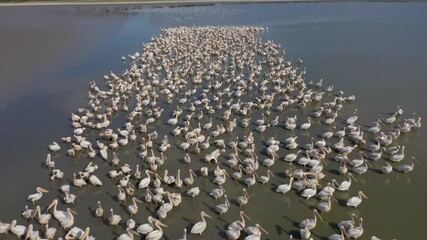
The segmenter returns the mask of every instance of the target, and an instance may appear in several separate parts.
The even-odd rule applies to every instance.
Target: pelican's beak
[[[41,191],[45,193],[48,193],[49,191],[43,188],[40,188],[40,192]]]
[[[338,202],[338,201],[332,194],[328,195],[333,199],[334,199],[337,204]]]
[[[136,236],[137,236],[141,235],[137,232],[131,229],[129,229],[129,232]]]
[[[349,175],[353,180],[357,182],[357,179],[352,175],[354,174],[349,174]]]
[[[251,219],[248,215],[245,215],[247,214],[242,211],[242,215],[248,219],[248,220],[252,220]]]
[[[162,227],[168,227],[168,226],[160,221],[159,220],[157,224]]]
[[[205,213],[203,214],[206,218],[207,217],[212,219],[213,218],[209,215]]]
[[[259,226],[260,229],[268,235],[269,233],[261,226]]]
[[[372,166],[369,162],[368,160],[365,160],[369,167],[373,167]]]
[[[324,221],[320,214],[319,214],[317,210],[313,212],[315,212],[315,213],[319,218],[322,222]]]
[[[422,165],[418,162],[418,159],[417,161],[415,157],[412,157],[412,160],[415,162],[420,166]]]
[[[363,192],[361,194],[364,198],[369,199]]]
[[[135,202],[142,203],[143,203],[143,201],[139,199],[135,198]]]
[[[70,208],[70,212],[76,215],[77,215],[77,212],[71,209]]]
[[[55,199],[48,207],[46,210],[48,210],[56,204]]]

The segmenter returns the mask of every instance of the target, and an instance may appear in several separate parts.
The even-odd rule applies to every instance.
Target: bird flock
[[[370,126],[359,124],[358,110],[351,108],[356,96],[345,96],[344,91],[334,91],[333,85],[324,87],[322,79],[316,82],[306,80],[306,70],[301,59],[293,66],[279,45],[271,41],[261,41],[266,28],[253,26],[219,27],[182,27],[162,29],[160,34],[144,45],[141,53],[137,52],[121,59],[131,65],[120,76],[112,72],[104,76],[103,83],[90,82],[87,105],[71,114],[72,134],[49,144],[45,164],[51,180],[61,183],[60,191],[63,198],[58,198],[45,188],[37,187],[35,193],[28,196],[29,203],[21,213],[23,219],[0,223],[0,233],[11,233],[22,239],[96,239],[90,232],[91,226],[81,226],[74,218],[76,205],[86,205],[93,217],[104,219],[105,225],[124,226],[119,235],[110,237],[116,239],[163,239],[163,228],[173,227],[173,222],[166,225],[165,221],[179,208],[182,201],[191,201],[205,194],[211,197],[217,204],[200,210],[200,218],[194,219],[184,230],[182,240],[214,229],[209,219],[226,216],[230,208],[240,209],[234,221],[228,221],[219,236],[225,239],[261,239],[275,228],[267,223],[258,223],[256,217],[245,211],[243,206],[251,204],[253,186],[259,184],[279,198],[292,192],[305,201],[315,201],[317,205],[313,209],[313,218],[299,219],[299,234],[289,238],[311,239],[318,220],[323,221],[332,207],[357,208],[368,196],[360,189],[351,188],[352,182],[368,171],[384,174],[394,172],[409,173],[418,162],[414,156],[405,157],[405,146],[399,146],[399,137],[421,127],[421,117],[414,113],[406,118],[400,106],[389,114],[381,114]],[[103,210],[103,199],[92,202],[80,202],[73,191],[93,185],[100,190],[107,187],[116,189],[116,195],[112,198],[118,209],[124,207],[128,213],[119,215],[114,208]],[[363,235],[363,217],[354,213],[349,221],[345,219],[337,224],[329,239],[357,239]],[[65,172],[56,166],[64,155],[83,163],[86,167],[77,173]],[[156,210],[143,222],[136,223],[134,218],[143,212],[139,208],[145,205]],[[333,204],[335,191],[349,191],[353,197],[340,199],[343,204]],[[132,166],[120,149],[133,149],[125,153],[138,156],[138,164]],[[46,207],[38,205],[40,199],[52,197],[52,203]],[[200,182],[207,178],[215,187],[204,189]],[[226,181],[236,181],[240,187],[228,186]],[[111,181],[102,181],[102,173],[107,173]],[[271,178],[279,178],[279,185],[272,184]],[[346,109],[353,113],[346,117]],[[241,196],[230,199],[236,193]]]

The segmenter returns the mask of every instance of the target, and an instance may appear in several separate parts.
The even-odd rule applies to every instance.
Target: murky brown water
[[[65,182],[49,182],[47,169],[42,166],[48,143],[70,133],[69,114],[85,104],[88,82],[94,80],[101,82],[102,75],[112,70],[118,72],[128,66],[118,59],[137,50],[163,27],[186,25],[261,25],[270,28],[262,39],[281,43],[291,59],[302,58],[308,70],[308,80],[323,78],[326,85],[332,85],[350,95],[354,94],[357,99],[353,105],[347,106],[342,118],[349,116],[354,108],[359,109],[359,123],[368,124],[376,119],[378,113],[391,112],[399,104],[407,115],[413,112],[426,117],[426,84],[424,70],[427,54],[425,26],[427,3],[323,3],[319,4],[257,4],[175,8],[128,9],[109,7],[29,7],[0,9],[0,127],[1,195],[0,220],[6,222],[16,219],[22,224],[24,220],[19,215],[25,205],[31,205],[24,200],[38,186],[43,186],[52,191],[39,202],[44,207],[52,200],[63,195],[56,191]],[[333,224],[355,212],[365,219],[365,239],[372,235],[387,239],[421,239],[426,224],[423,200],[427,195],[424,184],[427,180],[423,161],[427,157],[423,148],[427,143],[426,131],[424,127],[400,138],[398,143],[407,146],[407,154],[416,156],[423,165],[408,175],[394,173],[385,176],[372,171],[359,177],[349,193],[335,195],[342,202],[361,189],[370,197],[356,211],[333,203],[333,211],[324,215],[326,221],[312,230],[315,239],[333,234]],[[260,223],[269,231],[268,239],[287,238],[287,234],[298,231],[296,224],[310,215],[310,207],[317,205],[317,200],[306,201],[293,192],[284,196],[273,193],[274,186],[289,180],[280,175],[287,167],[286,163],[278,162],[273,171],[279,175],[268,185],[257,185],[249,190],[252,200],[243,208],[252,218],[251,224]],[[71,191],[79,197],[74,208],[78,213],[75,224],[81,227],[89,226],[97,239],[110,239],[124,232],[123,227],[111,228],[102,221],[91,216],[97,200],[102,200],[105,210],[114,207],[122,217],[128,216],[125,209],[119,209],[113,197],[117,192],[105,175],[109,168],[101,160],[96,159],[101,168],[98,175],[107,185],[101,189],[90,186]],[[176,239],[184,227],[191,227],[199,218],[199,210],[208,210],[223,200],[215,201],[203,191],[197,199],[184,198],[179,208],[173,210],[165,221],[170,227],[164,230],[166,239]],[[233,204],[228,213],[221,220],[214,213],[204,237],[190,237],[190,239],[216,239],[223,234],[226,224],[236,219],[240,209]],[[71,159],[58,154],[55,158],[57,166],[69,174],[81,170],[87,163],[86,159]],[[140,161],[134,154],[134,146],[128,146],[118,152],[122,160],[134,166]],[[240,195],[241,183],[227,181],[225,189],[240,189],[229,193],[230,200]],[[139,223],[145,222],[148,215],[153,213],[154,207],[142,208],[135,219]],[[208,192],[216,186],[207,179],[198,178],[195,183]],[[268,131],[259,136],[259,143],[264,138],[277,133]],[[182,151],[169,152],[169,158],[182,155]],[[174,161],[173,166],[184,170],[187,166]],[[192,168],[199,169],[203,162],[193,161]],[[294,111],[285,115],[297,114],[306,115],[308,111]],[[0,235],[0,239],[14,239],[10,236]],[[325,127],[321,126],[313,132],[320,133]],[[168,120],[165,113],[162,122]]]

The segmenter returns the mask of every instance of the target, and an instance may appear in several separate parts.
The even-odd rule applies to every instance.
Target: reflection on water
[[[65,182],[50,182],[42,165],[48,142],[69,134],[70,130],[66,123],[70,113],[84,104],[88,82],[94,80],[102,83],[101,76],[111,70],[118,72],[125,67],[118,58],[141,49],[141,42],[147,42],[164,27],[184,25],[258,25],[270,27],[264,38],[280,43],[291,60],[302,58],[308,70],[308,79],[320,79],[358,98],[352,107],[359,108],[359,123],[368,124],[377,119],[377,113],[390,112],[399,104],[407,114],[414,112],[426,117],[423,103],[427,102],[423,69],[427,56],[425,25],[427,5],[423,3],[324,3],[320,4],[262,4],[202,6],[182,8],[139,8],[135,9],[115,8],[100,8],[96,11],[89,7],[37,7],[0,9],[0,33],[6,31],[11,37],[6,49],[5,38],[0,39],[2,55],[0,69],[4,77],[0,83],[0,146],[2,167],[0,174],[3,183],[0,190],[4,193],[0,210],[2,221],[15,219],[26,204],[25,199],[38,185],[57,189]],[[409,175],[393,173],[385,176],[371,172],[359,178],[353,187],[355,191],[362,188],[369,197],[355,212],[365,219],[365,236],[376,235],[384,239],[400,239],[419,238],[424,228],[422,200],[427,194],[423,184],[427,179],[421,166]],[[267,187],[256,185],[251,193],[251,204],[242,208],[260,223],[268,223],[269,239],[283,238],[290,232],[298,236],[296,223],[311,214],[309,207],[314,207],[318,201],[304,201],[294,193],[279,197]],[[79,196],[75,208],[79,214],[76,221],[82,226],[91,225],[98,239],[109,239],[123,232],[122,226],[112,230],[101,220],[90,217],[97,199],[109,200],[117,194],[116,189],[99,189],[89,186],[73,192]],[[198,198],[183,201],[182,205],[166,220],[175,227],[164,229],[169,240],[182,233],[182,228],[198,221],[198,209],[219,204],[204,193]],[[427,157],[423,148],[427,142],[425,127],[400,139],[400,144],[406,145],[408,154],[417,156],[421,160]],[[313,233],[315,238],[333,233],[331,224],[350,217],[351,212],[332,203],[334,210],[325,215],[326,221],[317,227]],[[58,167],[70,173],[80,171],[88,162],[54,155]],[[239,210],[234,204],[224,220],[215,219],[215,228],[209,236],[221,235],[227,222],[235,219]],[[120,151],[134,167],[139,161],[132,153],[135,145]],[[142,215],[134,219],[141,224],[156,209],[144,206]],[[39,203],[44,206],[61,194],[55,192]],[[213,189],[211,181],[200,179],[201,189]],[[280,206],[280,213],[274,208],[264,208],[263,203],[267,198],[271,198],[271,206]],[[287,179],[278,175],[273,184],[284,184]],[[338,199],[346,199],[356,192],[337,194]],[[19,38],[29,41],[12,41],[15,32],[20,32]],[[239,183],[230,182],[227,188],[240,187]],[[61,34],[55,34],[58,29],[68,29]],[[229,193],[233,199],[242,193]],[[46,33],[51,34],[47,39],[39,37]],[[102,162],[97,160],[101,168],[108,169]],[[12,33],[6,23],[15,27]],[[106,210],[117,204],[103,206]],[[48,22],[58,23],[43,27]],[[105,175],[101,181],[110,181]],[[123,208],[120,215],[127,216]],[[352,114],[350,109],[343,117]]]

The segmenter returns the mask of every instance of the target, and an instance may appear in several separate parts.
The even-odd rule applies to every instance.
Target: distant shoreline
[[[112,1],[88,2],[58,1],[59,2],[51,1],[38,1],[20,2],[0,3],[0,7],[6,7],[29,6],[66,6],[83,5],[87,6],[96,5],[137,5],[170,4],[199,4],[197,5],[213,4],[220,3],[218,4],[231,3],[229,4],[238,3],[306,3],[339,2],[345,3],[352,2],[417,2],[427,2],[427,0],[412,0],[408,1],[402,0],[353,0],[348,1],[332,0],[219,0],[215,1],[207,0],[209,1],[197,0],[160,0],[154,1],[148,0],[150,1]]]

